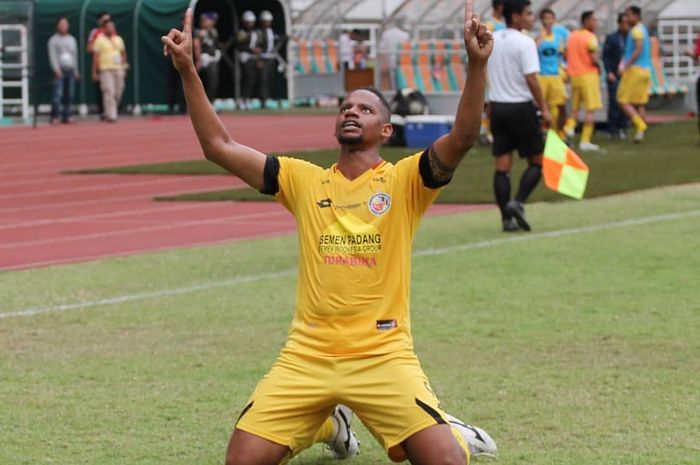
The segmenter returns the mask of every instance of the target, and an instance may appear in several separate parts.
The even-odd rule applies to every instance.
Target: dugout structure
[[[216,11],[219,15],[218,29],[221,41],[224,45],[226,58],[222,60],[220,97],[235,97],[237,76],[231,38],[239,26],[239,20],[244,10],[249,9],[258,14],[263,10],[270,10],[275,17],[273,28],[280,34],[286,34],[289,19],[286,2],[271,0],[36,0],[33,33],[33,51],[36,58],[36,100],[41,104],[49,104],[51,97],[51,72],[46,49],[47,42],[55,30],[57,17],[66,16],[71,24],[71,32],[77,39],[79,46],[79,68],[82,79],[76,85],[76,103],[94,104],[96,96],[90,77],[92,58],[86,52],[86,43],[89,32],[95,27],[98,13],[105,11],[110,13],[120,36],[124,39],[131,68],[128,74],[122,104],[140,107],[155,104],[162,104],[167,101],[168,87],[167,79],[170,63],[163,55],[160,37],[171,28],[180,26],[183,13],[187,7],[194,7],[196,17],[203,11]],[[288,91],[285,77],[282,73],[275,82],[274,94],[285,99]]]

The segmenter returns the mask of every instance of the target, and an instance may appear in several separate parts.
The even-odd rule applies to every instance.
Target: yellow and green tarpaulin
[[[543,173],[546,187],[554,191],[578,199],[582,199],[586,189],[589,173],[589,168],[573,150],[562,141],[555,131],[548,130],[543,159]]]

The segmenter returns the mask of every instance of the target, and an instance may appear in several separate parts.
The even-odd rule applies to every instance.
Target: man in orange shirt
[[[584,123],[579,148],[584,151],[596,151],[601,150],[599,146],[591,142],[595,123],[594,111],[603,108],[600,90],[600,75],[598,57],[598,41],[595,35],[597,27],[597,21],[593,11],[585,11],[581,17],[582,29],[573,32],[570,36],[567,48],[567,55],[568,73],[571,79],[572,95],[572,113],[565,126],[565,130],[570,137],[576,125],[576,118],[581,107],[585,110]]]

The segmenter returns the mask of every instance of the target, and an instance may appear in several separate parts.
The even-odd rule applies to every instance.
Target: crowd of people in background
[[[583,115],[579,149],[585,151],[601,151],[600,145],[593,143],[595,112],[603,108],[600,85],[601,76],[607,89],[607,133],[609,137],[626,139],[629,126],[635,129],[634,142],[642,142],[647,129],[645,106],[648,101],[651,82],[651,51],[649,31],[643,23],[641,8],[629,5],[617,18],[617,29],[606,37],[603,46],[599,46],[597,37],[598,21],[594,11],[586,11],[581,16],[580,27],[571,31],[558,22],[554,11],[548,7],[539,12],[540,27],[537,35],[532,35],[537,48],[539,65],[538,76],[539,85],[552,120],[552,127],[571,142],[581,111]],[[238,109],[252,109],[256,100],[264,108],[272,96],[275,72],[281,61],[281,50],[287,39],[273,30],[273,14],[262,11],[259,18],[251,11],[245,11],[233,39],[235,62],[227,56],[228,45],[221,42],[217,29],[218,13],[211,11],[200,13],[194,36],[194,60],[211,103],[219,96],[221,64],[236,66],[240,84]],[[103,121],[116,122],[129,66],[125,45],[107,11],[97,15],[97,24],[87,38],[87,52],[93,63],[90,75],[94,83],[97,111]],[[56,21],[56,32],[48,41],[48,52],[53,78],[52,87],[51,124],[75,122],[72,115],[76,81],[80,79],[78,46],[66,16]],[[383,30],[378,46],[381,89],[391,89],[395,80],[397,46],[411,38],[400,19]],[[367,65],[369,51],[359,28],[341,32],[339,40],[339,71],[361,69]],[[187,109],[178,73],[169,65],[167,75],[169,112],[185,113]],[[505,4],[514,0],[492,0],[492,13],[484,23],[493,33],[508,28],[504,15]],[[493,143],[491,124],[491,102],[488,89],[481,138],[484,145]],[[700,54],[700,36],[695,48],[686,52],[696,60]],[[536,27],[534,23],[521,31],[527,33]],[[700,87],[700,72],[697,82]]]

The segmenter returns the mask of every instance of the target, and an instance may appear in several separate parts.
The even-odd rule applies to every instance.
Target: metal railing
[[[16,24],[12,25],[0,25],[0,118],[5,116],[7,107],[20,109],[23,120],[28,121],[30,116],[29,95],[29,62],[27,29],[25,25]],[[10,89],[19,89],[19,96],[6,97],[8,93],[13,94],[18,92],[7,91]],[[11,111],[6,113],[15,113]]]
[[[685,54],[686,50],[694,48],[695,39],[700,33],[700,19],[665,19],[658,22],[658,36],[662,52],[662,63],[665,73],[671,78],[675,80],[685,80],[692,79],[698,71],[693,59]]]

